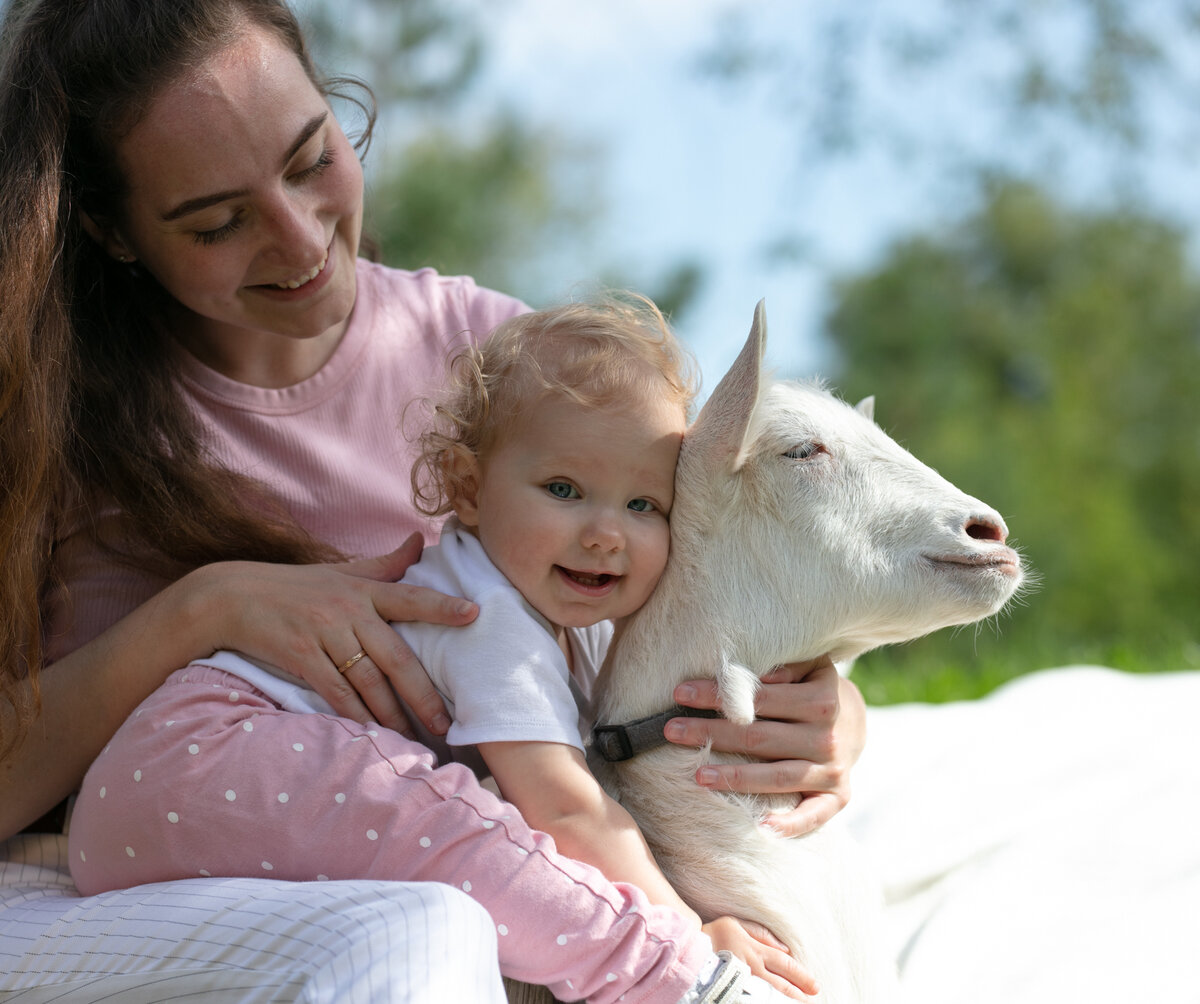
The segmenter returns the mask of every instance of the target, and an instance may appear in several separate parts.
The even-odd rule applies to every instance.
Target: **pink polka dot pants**
[[[495,924],[502,973],[515,979],[548,985],[562,1000],[675,1002],[683,996],[711,948],[672,911],[650,906],[638,889],[608,882],[597,870],[557,854],[552,839],[527,827],[514,808],[481,789],[468,769],[454,763],[437,768],[429,751],[392,731],[326,715],[288,713],[236,677],[218,669],[195,665],[176,673],[131,716],[88,772],[71,820],[70,869],[81,892],[88,894],[170,879],[211,876],[304,880],[361,879],[440,882],[456,887],[484,906]]]

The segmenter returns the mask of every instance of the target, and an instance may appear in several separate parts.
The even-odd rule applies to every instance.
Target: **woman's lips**
[[[283,282],[270,284],[276,288],[281,289],[292,290],[299,289],[313,280],[324,271],[329,259],[329,253],[327,249],[325,256],[319,264],[315,266],[308,272],[296,278]]]

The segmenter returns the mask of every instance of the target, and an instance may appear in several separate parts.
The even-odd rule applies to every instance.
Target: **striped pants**
[[[463,1001],[503,1004],[505,996],[498,968],[495,927],[485,910],[462,892],[436,883],[357,881],[294,883],[268,879],[196,879],[161,883],[82,898],[74,889],[66,866],[66,838],[52,835],[26,835],[0,845],[0,1003],[11,1004],[153,1004],[170,1001],[257,1004],[300,1002],[307,1004],[442,1004]]]

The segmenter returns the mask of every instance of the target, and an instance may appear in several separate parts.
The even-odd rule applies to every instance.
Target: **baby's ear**
[[[451,488],[453,508],[463,526],[474,527],[479,525],[478,500],[480,477],[478,458],[470,451],[460,444],[450,448],[443,459],[447,485]]]

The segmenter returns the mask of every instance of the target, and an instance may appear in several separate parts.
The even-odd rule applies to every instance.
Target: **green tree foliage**
[[[1055,204],[1042,190],[1008,181],[988,185],[978,210],[947,232],[909,237],[894,244],[877,267],[841,281],[827,327],[841,357],[840,385],[849,397],[875,393],[879,420],[921,457],[967,491],[1000,508],[1041,584],[991,632],[969,629],[867,656],[859,669],[869,697],[938,697],[937,678],[944,667],[974,666],[979,691],[1020,672],[1075,661],[1096,661],[1133,669],[1165,669],[1200,664],[1200,324],[1200,280],[1187,258],[1184,233],[1160,220],[1131,210],[1077,211]]]
[[[588,227],[591,217],[588,200],[576,200],[559,186],[562,168],[570,159],[584,157],[553,134],[535,131],[514,117],[499,117],[481,137],[472,141],[438,128],[426,131],[378,169],[368,199],[368,218],[385,262],[412,269],[429,264],[445,274],[469,274],[482,284],[535,300],[542,292],[536,264],[549,249]]]
[[[470,15],[471,7],[448,0],[303,0],[294,4],[322,66],[337,74],[350,69],[369,83],[384,108],[397,103],[443,108],[458,101],[481,67],[484,47],[477,19]]]
[[[379,115],[375,139],[366,163],[368,183],[365,231],[385,263],[408,268],[431,266],[446,274],[470,274],[480,282],[537,303],[552,293],[538,266],[566,244],[585,235],[601,204],[596,195],[595,152],[549,129],[532,127],[513,111],[496,105],[475,86],[488,55],[478,5],[460,0],[308,0],[299,7],[321,66],[334,73],[351,73],[368,83],[377,100]]]

